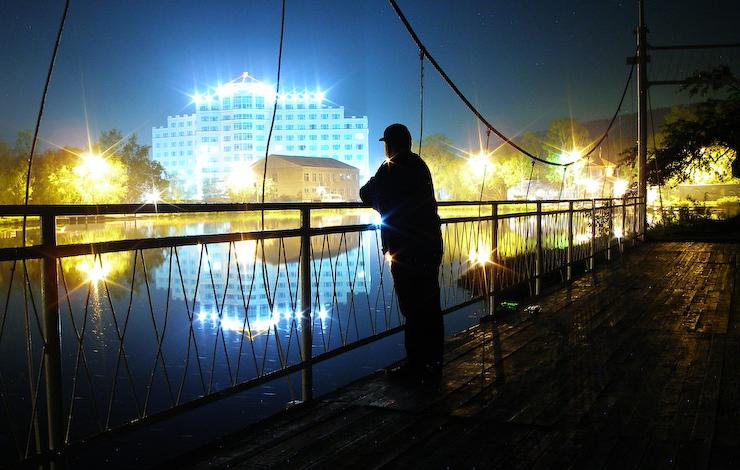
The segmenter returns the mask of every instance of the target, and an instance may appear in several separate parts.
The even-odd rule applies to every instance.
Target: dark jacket
[[[433,183],[429,169],[420,157],[409,150],[396,155],[382,164],[376,173],[360,190],[360,197],[363,202],[371,204],[380,214],[382,218],[381,234],[384,252],[389,250],[396,259],[404,258],[408,259],[419,258],[440,257],[442,253],[442,240],[440,224],[434,193]]]

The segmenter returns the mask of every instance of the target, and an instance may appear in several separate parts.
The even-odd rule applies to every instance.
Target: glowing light
[[[621,239],[623,235],[623,233],[621,227],[618,227],[614,228],[614,235],[616,238]]]
[[[225,85],[221,85],[217,86],[216,91],[216,95],[220,97],[221,98],[230,96],[233,92],[233,87],[230,83]]]
[[[390,252],[386,252],[385,255],[385,259],[390,266],[391,262],[392,264],[393,258]]]
[[[488,155],[482,152],[481,153],[468,157],[468,163],[469,167],[473,170],[474,174],[479,177],[483,175],[486,170],[486,167],[490,164],[488,160]]]
[[[469,259],[470,263],[475,264],[485,264],[491,262],[490,252],[479,241],[478,249],[472,248],[469,252]]]
[[[110,167],[106,160],[101,155],[90,153],[85,153],[80,156],[81,160],[80,164],[74,170],[77,174],[83,177],[87,177],[97,179],[101,179],[105,177],[109,171]]]
[[[328,315],[326,311],[322,306],[319,311],[319,318],[321,321],[325,321],[328,317]]]
[[[582,156],[581,151],[577,149],[571,149],[573,150],[562,152],[560,155],[560,163],[568,163],[573,162],[579,160]]]
[[[612,193],[612,197],[621,197],[627,192],[628,184],[627,180],[618,179],[613,182]]]
[[[378,213],[374,213],[373,217],[373,221],[372,223],[378,228],[382,227],[384,223],[382,216]]]
[[[83,261],[76,265],[76,269],[86,275],[88,281],[94,283],[104,280],[110,271],[110,265],[104,260],[92,261],[94,262]]]
[[[246,164],[242,166],[233,168],[226,180],[226,186],[231,192],[240,193],[254,188],[256,178],[251,168]]]
[[[202,103],[203,103],[203,98],[200,94],[196,92],[192,97],[192,100],[194,104],[199,105]]]
[[[256,252],[257,244],[256,240],[244,240],[242,241],[238,241],[234,243],[234,249],[236,258],[240,264],[245,265],[254,261],[256,256],[257,250]]]
[[[577,244],[582,244],[590,241],[591,239],[591,234],[582,233],[581,234],[577,234],[574,238],[574,242]]]
[[[316,100],[320,102],[324,100],[325,96],[325,93],[319,90],[319,91],[316,92],[315,95]]]
[[[586,191],[590,194],[594,194],[598,192],[599,188],[599,182],[593,179],[588,179],[584,181],[584,186],[586,187]]]
[[[146,192],[142,195],[144,202],[148,204],[156,204],[162,200],[160,191],[154,188],[153,188]]]

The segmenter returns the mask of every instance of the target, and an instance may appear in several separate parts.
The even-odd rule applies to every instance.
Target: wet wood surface
[[[503,322],[487,322],[447,340],[443,378],[439,383],[416,384],[377,373],[312,402],[286,411],[190,455],[178,464],[195,468],[572,468],[740,468],[740,324],[738,260],[740,244],[682,243],[646,243],[600,269],[533,301],[543,309],[535,315],[515,314]]]

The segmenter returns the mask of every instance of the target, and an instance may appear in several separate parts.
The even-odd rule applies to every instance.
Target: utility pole
[[[638,0],[639,10],[637,35],[637,55],[636,59],[637,73],[638,105],[638,174],[638,195],[642,204],[639,219],[638,233],[644,236],[647,225],[647,167],[646,163],[647,155],[647,90],[649,86],[647,76],[647,63],[649,59],[647,52],[647,43],[646,39],[647,29],[645,23],[644,0]]]

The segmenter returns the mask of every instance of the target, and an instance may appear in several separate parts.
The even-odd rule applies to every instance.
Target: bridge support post
[[[489,282],[490,290],[487,294],[489,299],[487,313],[489,315],[494,315],[496,308],[496,294],[498,286],[497,280],[499,259],[498,254],[498,204],[493,202],[491,210],[492,217],[491,224],[492,229],[491,238],[491,263],[490,278]]]
[[[43,251],[41,277],[42,317],[43,336],[45,344],[45,349],[43,359],[48,431],[48,450],[57,451],[64,446],[64,420],[62,386],[61,342],[61,328],[59,314],[59,300],[56,249],[56,222],[54,213],[41,215],[41,242]]]
[[[621,232],[621,236],[618,240],[619,244],[620,254],[624,252],[623,240],[626,234],[626,214],[627,198],[623,196],[622,201],[622,209]]]
[[[542,234],[542,203],[537,201],[536,224],[536,244],[535,251],[536,249],[535,258],[535,295],[538,296],[541,294],[541,290],[543,269],[543,257]]]
[[[593,271],[595,269],[596,247],[596,212],[595,199],[592,199],[591,204],[591,232],[590,251],[589,266],[589,270]]]
[[[639,213],[641,210],[639,202],[639,197],[635,197],[633,200],[633,209],[632,232],[632,246],[636,245],[637,241],[638,234],[637,230],[638,218],[640,217]]]
[[[612,251],[613,229],[613,202],[611,198],[608,202],[608,215],[609,219],[608,224],[608,231],[606,253],[606,257],[607,261],[611,261],[612,257]]]
[[[574,205],[573,201],[569,201],[568,214],[568,230],[567,235],[568,243],[566,255],[566,279],[568,283],[572,281],[573,248],[573,215]]]
[[[311,281],[310,262],[311,254],[310,221],[311,212],[309,208],[301,208],[301,239],[300,262],[301,302],[301,359],[304,364],[301,373],[301,394],[303,403],[312,399],[312,342]]]

